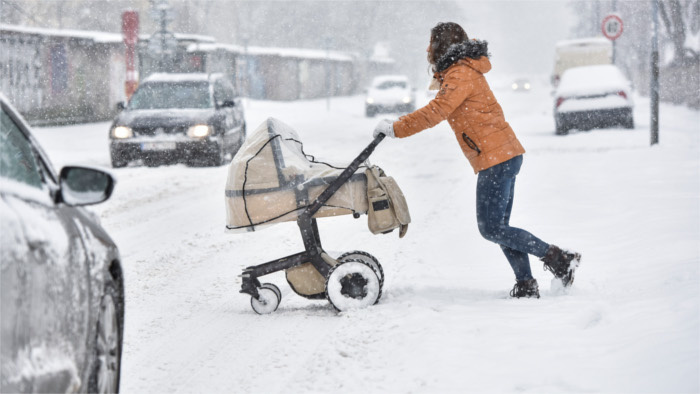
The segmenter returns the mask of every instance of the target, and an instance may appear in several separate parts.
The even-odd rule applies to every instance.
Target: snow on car
[[[400,75],[385,75],[375,77],[367,91],[365,102],[365,112],[367,117],[373,117],[375,114],[385,112],[412,112],[415,108],[415,92],[411,87],[406,76]]]
[[[121,263],[118,248],[100,224],[98,217],[81,207],[102,202],[110,198],[115,180],[108,172],[89,166],[66,166],[57,174],[26,123],[0,93],[0,215],[1,307],[0,355],[2,360],[0,387],[1,392],[119,392],[123,332],[124,300]]]
[[[567,134],[570,129],[586,130],[597,127],[606,127],[620,125],[625,128],[634,128],[632,91],[630,82],[615,65],[594,65],[573,68],[565,71],[555,92],[555,104],[554,113],[556,125],[556,135]]]

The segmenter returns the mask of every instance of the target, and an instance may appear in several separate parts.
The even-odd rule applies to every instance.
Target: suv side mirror
[[[100,203],[106,200],[111,196],[115,182],[115,178],[108,172],[94,168],[74,166],[65,166],[60,172],[60,200],[66,204],[72,206],[80,206]]]
[[[225,108],[228,107],[235,107],[236,105],[235,101],[233,100],[224,100],[224,101],[219,103],[219,107]]]
[[[119,112],[120,111],[124,110],[126,106],[125,103],[126,102],[121,101],[116,104],[116,107]]]

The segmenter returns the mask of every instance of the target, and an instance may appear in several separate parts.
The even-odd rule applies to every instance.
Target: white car
[[[607,127],[619,125],[625,128],[634,128],[632,92],[630,82],[616,66],[608,64],[578,67],[569,69],[564,72],[555,92],[555,103],[554,112],[556,127],[556,134],[560,135],[567,134],[570,129],[586,130],[597,127]]]
[[[382,112],[400,112],[405,113],[412,112],[415,108],[415,90],[411,88],[407,77],[402,75],[382,75],[374,78],[370,86],[367,90],[365,105],[366,113],[366,117],[372,117],[376,114]]]
[[[531,84],[529,80],[525,79],[516,79],[511,85],[512,90],[515,91],[522,91],[526,92],[531,90]]]

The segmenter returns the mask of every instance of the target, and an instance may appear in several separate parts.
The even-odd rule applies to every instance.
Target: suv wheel
[[[209,166],[215,167],[220,166],[224,164],[226,160],[227,154],[222,144],[217,144],[215,149],[212,153],[212,157],[209,160]]]
[[[125,167],[128,163],[128,161],[122,159],[118,159],[113,153],[111,156],[111,164],[113,168],[120,168]]]

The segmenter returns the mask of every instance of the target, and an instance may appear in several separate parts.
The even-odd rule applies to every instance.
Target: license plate
[[[153,151],[172,150],[176,149],[176,142],[148,142],[141,144],[141,150],[146,151]]]

